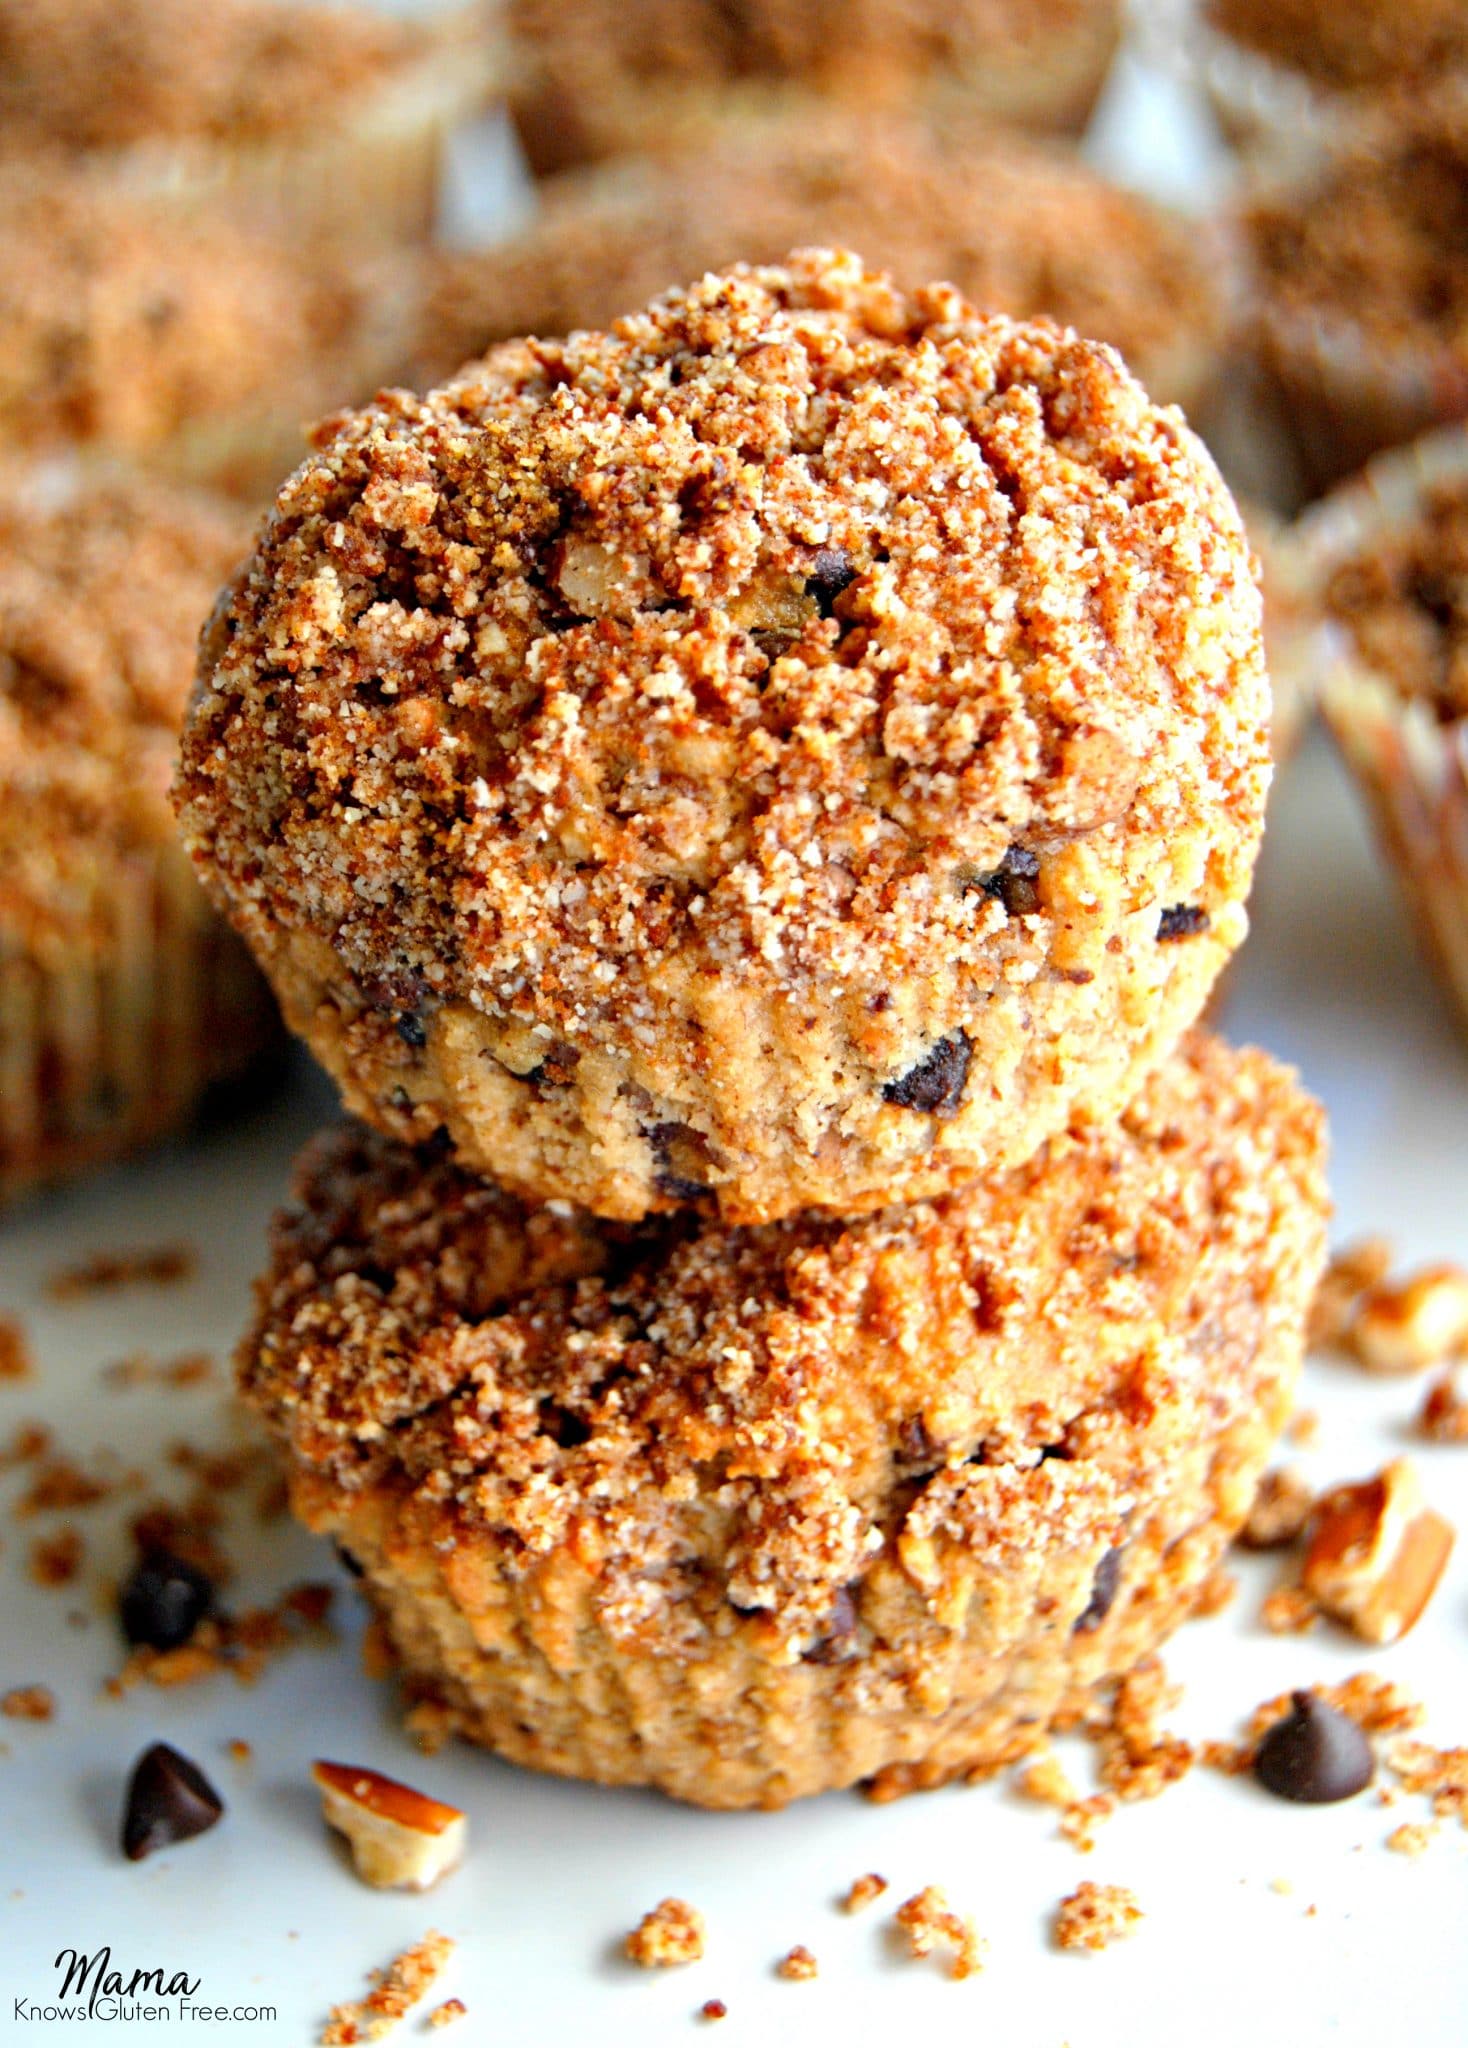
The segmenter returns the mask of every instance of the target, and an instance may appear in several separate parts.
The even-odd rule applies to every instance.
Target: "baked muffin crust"
[[[1445,723],[1468,718],[1468,474],[1425,486],[1417,516],[1391,531],[1379,533],[1334,566],[1321,597],[1326,611],[1353,639],[1356,658],[1388,681],[1404,696],[1433,707]]]
[[[1272,1061],[1194,1035],[1115,1126],[1063,1133],[1024,1166],[938,1199],[845,1221],[806,1215],[750,1230],[673,1217],[619,1227],[564,1207],[525,1208],[496,1185],[348,1126],[317,1141],[301,1160],[297,1209],[278,1221],[256,1327],[241,1351],[241,1387],[287,1448],[295,1508],[358,1560],[419,1691],[445,1700],[462,1730],[540,1768],[652,1784],[709,1804],[771,1803],[887,1769],[919,1784],[1019,1754],[1067,1697],[1146,1652],[1182,1616],[1244,1513],[1292,1396],[1306,1306],[1324,1254],[1320,1114]]]
[[[1080,1105],[1103,1117],[1174,1044],[1240,936],[1268,775],[1268,701],[1250,556],[1233,503],[1179,414],[1154,409],[1111,351],[1046,325],[980,317],[944,286],[905,296],[851,257],[812,251],[779,268],[716,275],[602,334],[508,345],[424,400],[397,393],[339,423],[290,482],[209,634],[177,786],[187,841],[355,1110],[410,1140],[447,1128],[463,1158],[517,1189],[628,1218],[704,1196],[736,1219],[912,1198],[1029,1154]]]
[[[1413,80],[1432,81],[1468,60],[1468,18],[1459,0],[1206,0],[1208,14],[1217,27],[1243,44],[1332,90],[1380,92],[1384,84]]]

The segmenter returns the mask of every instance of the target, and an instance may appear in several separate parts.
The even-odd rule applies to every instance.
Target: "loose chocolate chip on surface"
[[[1038,884],[1039,860],[1033,852],[1019,845],[1012,845],[1006,852],[997,868],[979,879],[978,886],[984,895],[1002,902],[1009,916],[1033,915],[1040,907]]]
[[[966,1034],[961,1029],[938,1041],[921,1061],[883,1087],[884,1099],[899,1106],[929,1113],[944,1121],[951,1119],[959,1110],[971,1059],[971,1044]]]
[[[1199,906],[1177,904],[1162,910],[1157,933],[1158,942],[1174,942],[1200,933],[1209,929],[1210,921],[1208,913]]]
[[[124,1635],[130,1644],[166,1652],[187,1642],[212,1606],[213,1589],[208,1577],[195,1567],[165,1551],[157,1550],[145,1554],[119,1593],[119,1614]]]
[[[1102,1556],[1095,1573],[1091,1596],[1087,1606],[1073,1626],[1076,1633],[1089,1633],[1097,1629],[1106,1618],[1114,1603],[1120,1582],[1123,1553],[1121,1547],[1113,1547]]]
[[[1291,1711],[1265,1734],[1259,1745],[1254,1766],[1255,1776],[1263,1787],[1276,1796],[1299,1803],[1333,1803],[1354,1796],[1370,1783],[1374,1774],[1374,1755],[1370,1742],[1356,1723],[1306,1690],[1293,1693]]]
[[[398,1016],[396,1023],[397,1032],[404,1044],[414,1049],[423,1049],[427,1043],[427,1032],[421,1017],[411,1012],[406,1012]]]
[[[167,1744],[157,1743],[144,1752],[135,1764],[128,1786],[121,1832],[121,1845],[126,1858],[135,1861],[207,1831],[217,1823],[225,1810],[221,1799],[196,1765]]]
[[[802,1661],[818,1665],[831,1665],[844,1661],[854,1650],[857,1623],[856,1607],[850,1592],[843,1587],[836,1595],[826,1633],[804,1652]]]
[[[806,583],[807,593],[816,598],[823,616],[831,616],[835,600],[855,579],[858,571],[844,548],[821,548],[817,553],[813,569]]]

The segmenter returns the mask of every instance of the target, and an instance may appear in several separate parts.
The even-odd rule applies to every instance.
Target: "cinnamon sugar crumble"
[[[34,1376],[34,1362],[23,1326],[17,1319],[7,1315],[0,1315],[0,1384],[21,1382]]]
[[[56,1302],[66,1302],[139,1284],[173,1286],[192,1278],[198,1269],[197,1247],[182,1242],[119,1252],[99,1252],[50,1276],[46,1292]]]
[[[623,1949],[629,1960],[643,1968],[676,1967],[700,1960],[705,1952],[705,1923],[702,1915],[685,1901],[669,1896],[644,1915],[637,1928],[626,1936]]]
[[[1059,1904],[1053,1928],[1055,1945],[1062,1950],[1098,1952],[1133,1933],[1143,1916],[1134,1893],[1125,1886],[1084,1881]]]
[[[1418,1429],[1425,1438],[1441,1444],[1468,1444],[1468,1397],[1455,1374],[1448,1372],[1435,1379],[1426,1392],[1418,1416]]]
[[[885,1893],[889,1887],[887,1880],[876,1873],[868,1873],[855,1879],[839,1903],[841,1910],[849,1915],[863,1911]]]
[[[441,2029],[455,2023],[467,2016],[467,2007],[462,1999],[452,1998],[437,2006],[429,2015],[426,2024],[431,2029]]]
[[[376,1986],[365,1998],[336,2005],[319,2036],[320,2048],[353,2048],[356,2044],[383,2038],[393,2030],[399,2021],[427,1995],[445,1968],[456,1947],[454,1940],[432,1931],[419,1942],[396,1957],[386,1968],[372,1972]]]
[[[1386,1847],[1393,1852],[1413,1858],[1419,1857],[1426,1852],[1438,1830],[1435,1823],[1401,1823],[1386,1838]]]
[[[1366,1291],[1387,1277],[1394,1256],[1391,1240],[1378,1234],[1353,1242],[1333,1254],[1317,1287],[1308,1324],[1308,1341],[1311,1349],[1338,1346],[1345,1338],[1358,1303]]]
[[[1261,1605],[1260,1618],[1265,1628],[1272,1634],[1304,1634],[1313,1629],[1321,1617],[1321,1609],[1311,1594],[1299,1583],[1291,1582],[1272,1588]]]
[[[83,1563],[85,1548],[81,1533],[73,1526],[66,1526],[52,1534],[36,1538],[31,1547],[29,1565],[30,1576],[39,1586],[57,1588],[70,1584],[77,1576]]]
[[[775,1974],[785,1981],[807,1981],[815,1979],[819,1972],[816,1958],[805,1945],[795,1945],[775,1965]]]
[[[170,1359],[160,1359],[142,1351],[109,1362],[103,1369],[101,1377],[108,1386],[125,1389],[141,1386],[155,1386],[182,1389],[206,1384],[216,1377],[216,1363],[211,1354],[204,1352],[188,1352]]]
[[[1460,479],[1442,482],[1426,491],[1420,513],[1337,566],[1325,594],[1331,615],[1351,635],[1360,658],[1404,696],[1416,698],[1435,708],[1444,720],[1468,716],[1468,538],[1468,486]],[[1465,293],[1464,318],[1468,323],[1468,269],[1458,257],[1460,287]],[[1468,122],[1464,126],[1464,176],[1468,176]]]
[[[979,1972],[984,1964],[985,1946],[975,1929],[972,1919],[952,1911],[942,1887],[929,1885],[898,1907],[893,1919],[905,1936],[908,1953],[915,1959],[926,1958],[940,1948],[949,1949],[948,1974],[959,1981]]]
[[[1269,1470],[1260,1481],[1248,1516],[1236,1540],[1242,1548],[1254,1551],[1267,1551],[1289,1547],[1303,1535],[1314,1503],[1314,1491],[1297,1470],[1288,1467]]]
[[[1154,1655],[1143,1660],[1111,1689],[1109,1706],[1100,1706],[1082,1725],[1082,1731],[1096,1745],[1099,1755],[1099,1778],[1105,1789],[1124,1801],[1153,1799],[1187,1773],[1197,1758],[1193,1745],[1163,1730],[1161,1719],[1177,1705],[1182,1690],[1169,1681],[1161,1658]]]

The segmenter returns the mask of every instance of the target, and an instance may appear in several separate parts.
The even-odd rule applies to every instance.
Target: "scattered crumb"
[[[626,1936],[623,1949],[630,1960],[642,1968],[673,1967],[701,1960],[705,1946],[705,1923],[702,1915],[683,1900],[669,1896],[643,1917],[637,1928]]]
[[[13,1317],[0,1315],[0,1382],[13,1383],[30,1379],[34,1373],[34,1364],[22,1325]]]
[[[867,1873],[854,1881],[840,1902],[841,1910],[848,1914],[854,1914],[868,1907],[888,1890],[888,1880],[875,1873]]]
[[[1289,1896],[1293,1894],[1294,1887],[1291,1879],[1282,1876],[1278,1876],[1270,1880],[1269,1889],[1276,1894],[1282,1896]]]
[[[47,1281],[47,1291],[53,1300],[65,1301],[134,1284],[172,1285],[192,1277],[198,1267],[197,1249],[183,1243],[112,1253],[97,1253],[71,1267],[61,1269]]]
[[[905,1933],[909,1955],[915,1958],[928,1957],[939,1944],[950,1948],[949,1974],[956,1979],[963,1979],[975,1974],[983,1967],[984,1947],[971,1919],[952,1912],[942,1888],[929,1885],[902,1904],[896,1911],[895,1922]]]
[[[1388,1765],[1408,1792],[1428,1797],[1437,1818],[1456,1818],[1461,1826],[1468,1828],[1468,1747],[1441,1749],[1424,1742],[1403,1739],[1394,1743],[1387,1751]]]
[[[12,1719],[40,1722],[48,1722],[54,1718],[56,1707],[55,1697],[49,1688],[41,1684],[31,1684],[12,1688],[0,1696],[0,1714]]]
[[[447,1702],[426,1696],[417,1701],[404,1716],[404,1727],[419,1750],[426,1755],[434,1755],[441,1751],[455,1732],[455,1718]],[[369,1675],[390,1676],[396,1666],[396,1655],[384,1634],[374,1642],[388,1651],[385,1669],[376,1669],[377,1647],[370,1647],[365,1636],[363,1643],[363,1665]]]
[[[1099,1751],[1098,1775],[1104,1788],[1126,1802],[1153,1798],[1186,1774],[1195,1760],[1193,1745],[1163,1730],[1160,1723],[1180,1699],[1180,1689],[1170,1683],[1161,1659],[1154,1655],[1143,1660],[1113,1688],[1108,1704],[1082,1722],[1082,1730]]]
[[[727,2016],[728,2008],[723,1999],[711,1998],[703,2003],[699,2010],[699,2015],[703,2020],[711,2022],[721,2020]]]
[[[89,1473],[72,1459],[60,1455],[46,1457],[39,1464],[26,1491],[15,1504],[14,1513],[18,1519],[26,1519],[41,1513],[87,1508],[106,1499],[127,1483],[139,1483],[137,1475],[116,1476],[100,1471]]]
[[[1099,1885],[1086,1880],[1060,1903],[1054,1922],[1054,1942],[1059,1949],[1098,1952],[1132,1933],[1143,1915],[1134,1894],[1129,1888],[1117,1885]]]
[[[244,1766],[252,1763],[254,1754],[252,1744],[241,1738],[233,1738],[226,1745],[226,1751],[232,1761],[238,1765]]]
[[[786,1981],[808,1981],[818,1977],[818,1966],[816,1958],[805,1945],[795,1945],[775,1965],[775,1974]]]
[[[207,1383],[216,1376],[216,1362],[210,1353],[200,1351],[186,1353],[171,1359],[159,1359],[146,1352],[137,1352],[111,1362],[103,1367],[101,1377],[106,1385],[124,1389],[144,1385],[183,1389]]]
[[[1115,1801],[1107,1794],[1093,1794],[1088,1797],[1075,1799],[1066,1807],[1059,1824],[1059,1833],[1082,1854],[1092,1853],[1095,1846],[1097,1828],[1115,1811]]]
[[[84,1544],[80,1533],[74,1526],[68,1525],[49,1536],[37,1537],[30,1548],[29,1573],[35,1584],[51,1589],[70,1584],[77,1576],[84,1560]]]
[[[1239,1583],[1235,1575],[1222,1566],[1217,1566],[1200,1585],[1195,1597],[1192,1612],[1197,1618],[1206,1619],[1224,1611],[1238,1594]]]
[[[1355,1359],[1366,1371],[1388,1375],[1411,1374],[1448,1363],[1468,1349],[1468,1271],[1454,1263],[1442,1263],[1421,1268],[1400,1281],[1383,1280],[1370,1287],[1356,1308],[1346,1338]]]
[[[1416,1858],[1424,1854],[1437,1831],[1436,1823],[1404,1823],[1397,1826],[1386,1838],[1386,1847],[1393,1852]]]
[[[51,1442],[50,1432],[43,1424],[33,1422],[17,1425],[6,1448],[0,1452],[0,1472],[37,1460],[49,1449]]]
[[[1320,1418],[1314,1410],[1300,1409],[1295,1412],[1287,1426],[1285,1433],[1288,1439],[1302,1448],[1310,1448],[1318,1442],[1320,1431]]]
[[[463,2001],[457,1998],[451,1998],[438,2005],[428,2016],[427,2026],[432,2029],[441,2029],[457,2022],[467,2016],[467,2008]]]
[[[1236,1541],[1247,1550],[1266,1551],[1288,1547],[1300,1538],[1308,1522],[1314,1499],[1313,1491],[1297,1469],[1286,1467],[1268,1471],[1260,1481],[1252,1507]]]
[[[1357,1303],[1367,1289],[1380,1283],[1389,1271],[1393,1254],[1390,1239],[1377,1235],[1350,1244],[1333,1256],[1317,1288],[1309,1317],[1308,1342],[1311,1348],[1337,1346],[1345,1339]]]
[[[320,2048],[352,2048],[352,2044],[384,2037],[411,2008],[423,1999],[441,1974],[456,1947],[453,1940],[432,1931],[416,1944],[396,1957],[384,1970],[373,1971],[374,1988],[364,1999],[335,2006],[319,2037]]]
[[[1320,1610],[1314,1598],[1299,1583],[1289,1582],[1273,1588],[1261,1605],[1260,1618],[1264,1627],[1273,1634],[1302,1634],[1314,1627],[1320,1616]]]
[[[1054,1752],[1047,1749],[1032,1758],[1016,1776],[1015,1788],[1021,1796],[1035,1802],[1066,1809],[1077,1800],[1077,1791]]]
[[[1436,1378],[1426,1392],[1418,1417],[1418,1427],[1421,1434],[1432,1441],[1444,1444],[1468,1443],[1468,1395],[1463,1392],[1454,1374],[1450,1370]]]

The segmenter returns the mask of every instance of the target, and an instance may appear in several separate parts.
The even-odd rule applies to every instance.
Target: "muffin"
[[[55,159],[0,160],[0,444],[36,452],[67,446],[131,459],[193,481],[261,494],[270,491],[307,450],[302,421],[368,393],[403,360],[397,310],[365,262],[282,244],[259,229],[223,220],[181,220],[157,204],[102,190]]]
[[[708,1807],[766,1806],[867,1779],[887,1793],[985,1773],[1018,1757],[1098,1682],[1130,1668],[1186,1616],[1242,1517],[1292,1401],[1307,1303],[1324,1255],[1320,1112],[1273,1062],[1197,1034],[1150,1080],[1116,1125],[1064,1132],[1026,1164],[931,1201],[845,1220],[807,1215],[748,1230],[677,1217],[608,1226],[567,1208],[532,1208],[448,1162],[349,1127],[315,1141],[298,1170],[298,1208],[278,1220],[255,1328],[241,1350],[241,1388],[285,1449],[294,1510],[345,1548],[400,1660],[409,1695],[467,1737],[537,1769],[661,1790]]]
[[[1245,149],[1293,152],[1305,138],[1319,138],[1367,113],[1385,94],[1419,92],[1453,71],[1468,70],[1468,14],[1460,0],[1150,0],[1153,21],[1166,29],[1205,92],[1228,138]]]
[[[1382,848],[1397,875],[1421,940],[1464,1027],[1468,1029],[1468,427],[1457,427],[1384,457],[1309,513],[1290,540],[1302,584],[1314,598],[1314,626],[1292,656],[1316,687],[1322,711],[1370,807]]]
[[[1211,392],[1223,347],[1223,313],[1216,272],[1196,229],[1102,179],[1071,154],[960,120],[937,126],[898,114],[853,116],[841,107],[721,123],[696,148],[563,175],[546,183],[538,216],[529,229],[497,248],[432,256],[417,369],[421,380],[435,380],[502,339],[606,326],[628,307],[699,274],[737,261],[776,262],[801,241],[860,245],[868,259],[910,285],[945,277],[979,307],[1024,317],[1044,313],[1117,347],[1153,397],[1195,412]]]
[[[700,1200],[741,1221],[914,1199],[1028,1155],[1075,1113],[1112,1113],[1175,1043],[1240,938],[1269,774],[1268,701],[1249,548],[1232,501],[1178,412],[1154,408],[1111,350],[1049,326],[978,315],[948,286],[904,295],[853,257],[809,251],[776,268],[713,275],[605,334],[507,345],[423,400],[398,391],[340,423],[285,489],[206,637],[177,787],[187,844],[354,1111],[410,1142],[447,1130],[462,1160],[530,1198],[566,1198],[620,1219]]]
[[[1368,126],[1346,133],[1303,172],[1252,195],[1242,220],[1257,301],[1254,322],[1262,363],[1276,385],[1307,470],[1318,488],[1348,474],[1378,450],[1407,441],[1429,427],[1468,415],[1468,88],[1468,83],[1401,105]]]
[[[1078,134],[1087,123],[1120,38],[1120,0],[962,0],[941,9],[929,0],[762,0],[734,11],[665,0],[634,8],[608,0],[509,0],[506,23],[511,52],[511,107],[527,157],[539,175],[631,150],[654,151],[696,140],[704,123],[735,108],[759,112],[784,99],[800,109],[824,98],[841,101],[863,116],[882,106],[954,109],[1049,132]]]
[[[271,225],[333,236],[416,240],[434,227],[443,147],[451,125],[486,103],[497,62],[489,38],[468,32],[467,9],[429,21],[395,21],[372,9],[330,4],[281,6],[278,0],[170,0],[0,0],[0,133],[7,151],[68,152],[107,190],[123,188],[186,206],[231,207],[264,217]]]
[[[179,845],[166,794],[178,724],[188,692],[196,633],[219,583],[249,537],[237,515],[209,500],[147,483],[56,468],[0,473],[0,1201],[181,1127],[214,1084],[241,1080],[279,1041],[273,1004],[241,945],[209,908]]]

